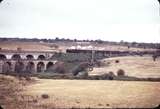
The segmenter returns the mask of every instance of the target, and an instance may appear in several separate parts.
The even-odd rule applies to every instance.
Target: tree
[[[2,1],[4,0],[0,0],[0,4]]]
[[[94,40],[99,44],[102,44],[104,42],[100,39],[96,39],[98,40]]]
[[[57,37],[56,36],[55,41],[59,41],[60,39]]]
[[[77,42],[77,39],[74,39],[74,42]]]

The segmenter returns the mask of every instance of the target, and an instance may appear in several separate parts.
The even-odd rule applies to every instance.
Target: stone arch
[[[0,55],[0,60],[4,60],[7,59],[5,55],[1,54]]]
[[[34,62],[28,62],[26,67],[26,71],[29,73],[33,73],[35,70],[35,66]]]
[[[25,57],[29,60],[34,59],[34,56],[29,54],[30,55],[28,55]]]
[[[18,54],[14,54],[12,57],[13,60],[17,60],[21,59],[21,56]]]
[[[46,57],[43,55],[39,55],[38,58],[40,60],[45,60]]]
[[[2,72],[5,73],[10,73],[12,70],[12,63],[10,62],[4,62],[2,66]]]
[[[23,73],[24,71],[24,67],[25,69],[23,62],[16,62],[15,65],[15,72],[18,73]]]
[[[42,62],[38,62],[37,67],[37,72],[44,72],[45,68],[45,64]]]
[[[52,62],[48,62],[46,68],[47,71],[52,71],[53,69],[54,63]]]

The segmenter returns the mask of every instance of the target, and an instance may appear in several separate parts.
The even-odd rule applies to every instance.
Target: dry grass
[[[108,61],[110,64],[99,68],[93,68],[95,69],[91,72],[89,72],[90,75],[94,75],[107,73],[107,72],[111,71],[115,73],[116,75],[116,73],[119,69],[123,69],[124,70],[126,75],[130,76],[141,77],[145,77],[143,78],[148,77],[146,78],[151,77],[156,78],[160,77],[160,66],[159,68],[160,63],[160,59],[158,59],[158,60],[154,62],[151,56],[146,56],[142,57],[136,56],[129,56],[125,57],[121,57],[109,58],[103,60],[107,65]],[[115,63],[115,60],[119,60],[119,63]]]
[[[156,107],[159,103],[160,105],[160,96],[158,96],[160,91],[160,82],[136,82],[118,81],[96,80],[62,80],[40,79],[36,79],[36,82],[29,82],[29,84],[26,80],[22,79],[20,80],[14,77],[0,75],[0,105],[1,105],[6,109],[43,109],[66,108],[71,108],[75,107],[80,108],[96,108],[111,107],[115,108],[126,107],[133,107],[131,108],[140,107]],[[47,95],[48,97],[44,99],[41,95]]]
[[[23,50],[34,51],[40,51],[42,50],[46,51],[50,51],[54,50],[54,46],[53,48],[49,46],[54,45],[58,45],[63,52],[66,52],[64,51],[74,45],[77,46],[75,45],[79,45],[79,44],[72,42],[67,42],[69,43],[63,42],[51,43],[47,43],[43,42],[45,43],[31,42],[22,42],[16,41],[18,42],[13,41],[15,42],[7,41],[3,41],[5,42],[1,42],[0,45],[1,48],[9,50],[15,50],[19,47],[23,49]],[[83,46],[87,46],[92,45],[99,48],[96,49],[99,49],[104,48],[104,50],[115,51],[155,51],[155,49],[148,49],[138,48],[132,47],[128,49],[128,47],[126,46],[115,45],[101,44],[89,44],[87,45],[83,44]]]
[[[155,49],[150,49],[138,48],[134,47],[128,48],[127,46],[113,45],[104,44],[100,45],[94,45],[97,47],[101,47],[105,49],[106,50],[110,50],[108,51],[112,50],[111,51],[113,50],[118,51],[155,51]]]
[[[42,51],[40,50],[47,51],[53,51],[54,49],[55,48],[51,48],[51,47],[46,44],[48,43],[44,43],[32,42],[1,42],[0,44],[0,48],[7,50],[17,50],[17,48],[21,48],[22,50],[29,51]]]
[[[44,109],[44,105],[38,104],[40,105],[36,105],[38,98],[37,96],[31,96],[22,94],[22,93],[26,86],[34,82],[32,81],[26,81],[25,78],[21,78],[21,79],[16,77],[0,75],[0,105],[5,109]]]
[[[160,83],[158,82],[142,82],[112,81],[107,81],[99,80],[101,81],[91,80],[56,80],[38,79],[37,83],[32,85],[28,86],[26,91],[24,93],[33,96],[40,96],[45,93],[45,94],[49,94],[50,98],[43,100],[39,100],[39,102],[43,105],[49,105],[49,106],[53,105],[60,108],[64,108],[78,107],[83,108],[90,107],[94,108],[107,107],[133,107],[131,108],[140,107],[154,107],[160,104],[160,96],[158,96],[160,91]]]

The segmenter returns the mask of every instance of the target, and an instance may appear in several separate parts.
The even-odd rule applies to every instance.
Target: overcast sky
[[[98,39],[114,41],[118,41],[122,40],[126,41],[149,42],[160,42],[160,24],[159,5],[157,0],[4,0],[0,5],[0,37],[15,37],[36,38],[34,37],[41,38],[55,38],[55,37],[76,39]]]

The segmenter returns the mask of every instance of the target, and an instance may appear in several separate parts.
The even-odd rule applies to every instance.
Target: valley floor
[[[44,94],[48,94],[49,98],[45,100],[41,99],[37,102],[44,105],[53,106],[60,108],[68,107],[66,108],[78,107],[82,108],[86,107],[95,108],[101,108],[105,107],[120,108],[128,107],[133,108],[137,107],[138,108],[155,107],[160,104],[160,98],[159,94],[160,90],[160,82],[144,82],[124,81],[117,81],[97,80],[58,80],[42,79],[38,79],[36,83],[28,86],[24,92],[28,95],[35,96],[39,96],[39,97]]]

